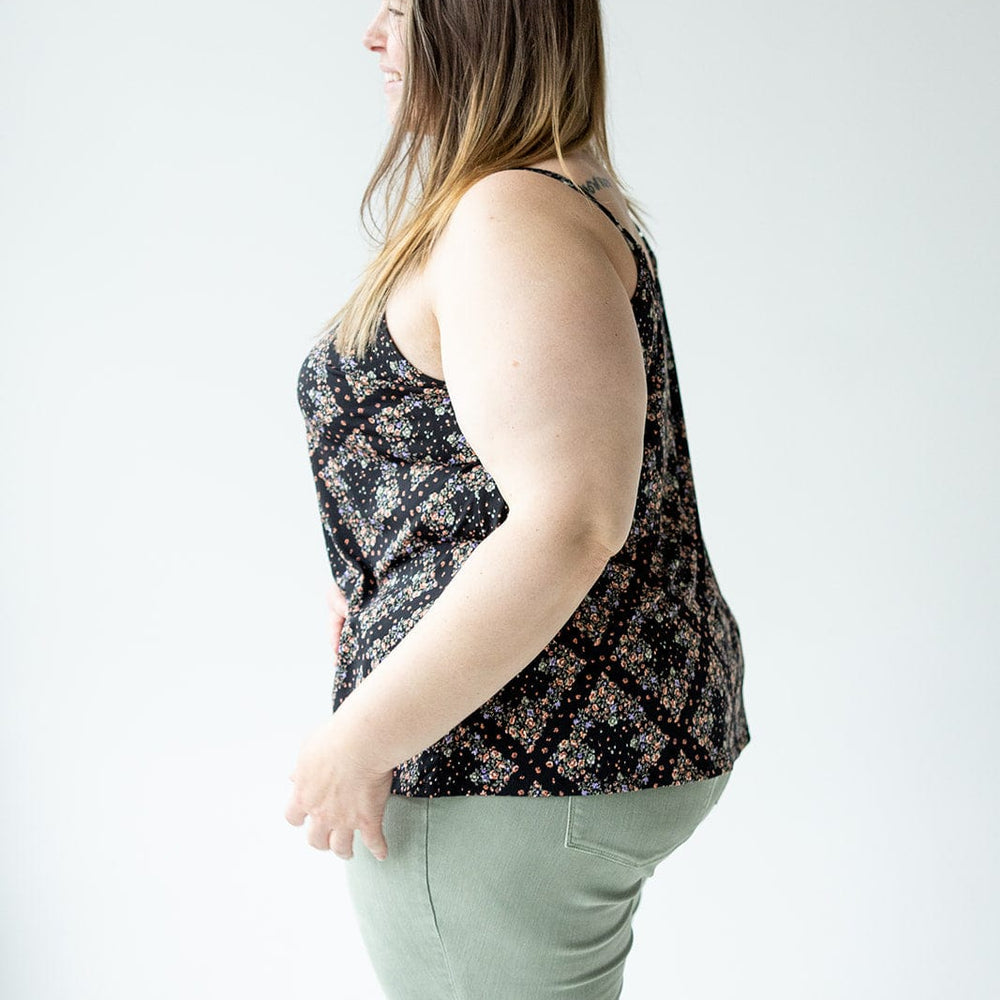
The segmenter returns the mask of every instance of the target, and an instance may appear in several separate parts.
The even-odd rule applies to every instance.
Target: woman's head
[[[399,140],[406,133],[429,143],[447,164],[491,165],[501,159],[558,155],[585,143],[603,122],[605,106],[604,60],[599,0],[384,0],[364,37],[364,44],[378,55],[381,69],[401,73],[401,83],[386,83],[390,112]]]
[[[361,201],[361,220],[368,233],[367,212],[381,237],[381,245],[347,304],[320,331],[321,338],[335,331],[339,353],[360,356],[375,337],[391,288],[402,276],[423,266],[438,236],[464,192],[479,179],[496,171],[557,158],[567,173],[563,155],[585,146],[622,188],[611,162],[606,129],[606,90],[600,0],[382,0],[362,40],[384,73],[392,133]],[[384,192],[384,221],[374,219],[371,205],[380,186]]]

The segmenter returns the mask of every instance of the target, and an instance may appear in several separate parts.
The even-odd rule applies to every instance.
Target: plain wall
[[[357,221],[360,198],[387,134],[381,73],[359,41],[376,3],[4,0],[0,7],[0,272],[2,778],[0,992],[6,1000],[71,1000],[379,995],[345,894],[343,860],[312,848],[283,817],[299,742],[328,716],[332,674],[324,593],[329,576],[294,381],[314,333],[344,300],[370,251]],[[998,768],[991,742],[1000,687],[994,638],[998,592],[998,213],[1000,10],[995,3],[870,0],[680,3],[606,2],[613,149],[620,173],[649,212],[676,355],[706,541],[718,577],[743,631],[750,742],[716,811],[644,888],[623,1000],[996,997]]]

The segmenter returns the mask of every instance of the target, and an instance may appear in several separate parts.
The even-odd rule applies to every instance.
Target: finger
[[[343,860],[350,860],[353,856],[354,829],[349,830],[343,827],[338,827],[330,831],[328,838],[329,849],[337,856]]]
[[[377,860],[385,860],[388,853],[388,846],[384,834],[381,821],[371,825],[367,824],[360,829],[362,842]]]
[[[297,792],[293,791],[292,795],[286,807],[285,814],[286,820],[292,825],[297,826],[301,826],[305,820],[307,813],[300,803],[297,796]]]
[[[297,802],[290,802],[286,808],[285,815],[286,820],[293,826],[301,826],[305,821],[307,814],[306,810],[299,806]]]
[[[331,830],[329,823],[320,820],[310,814],[310,821],[308,826],[307,843],[311,846],[319,850],[329,850]]]

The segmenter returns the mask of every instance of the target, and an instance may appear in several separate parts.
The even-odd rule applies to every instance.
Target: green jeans
[[[717,802],[732,772],[715,777],[663,788],[581,796],[504,796],[414,797],[390,795],[382,821],[389,852],[385,861],[375,861],[356,830],[352,858],[346,862],[347,885],[364,943],[387,1000],[617,1000],[621,995],[625,961],[632,944],[632,921],[645,882],[657,865],[692,834]]]

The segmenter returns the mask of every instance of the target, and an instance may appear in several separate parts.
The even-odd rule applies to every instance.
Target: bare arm
[[[372,765],[391,768],[434,743],[520,672],[566,623],[627,536],[634,510],[641,465],[646,392],[642,353],[628,295],[602,244],[572,217],[565,202],[531,175],[515,172],[487,177],[465,194],[436,248],[431,284],[449,393],[461,430],[508,502],[508,519],[477,546],[423,617],[335,712]]]

